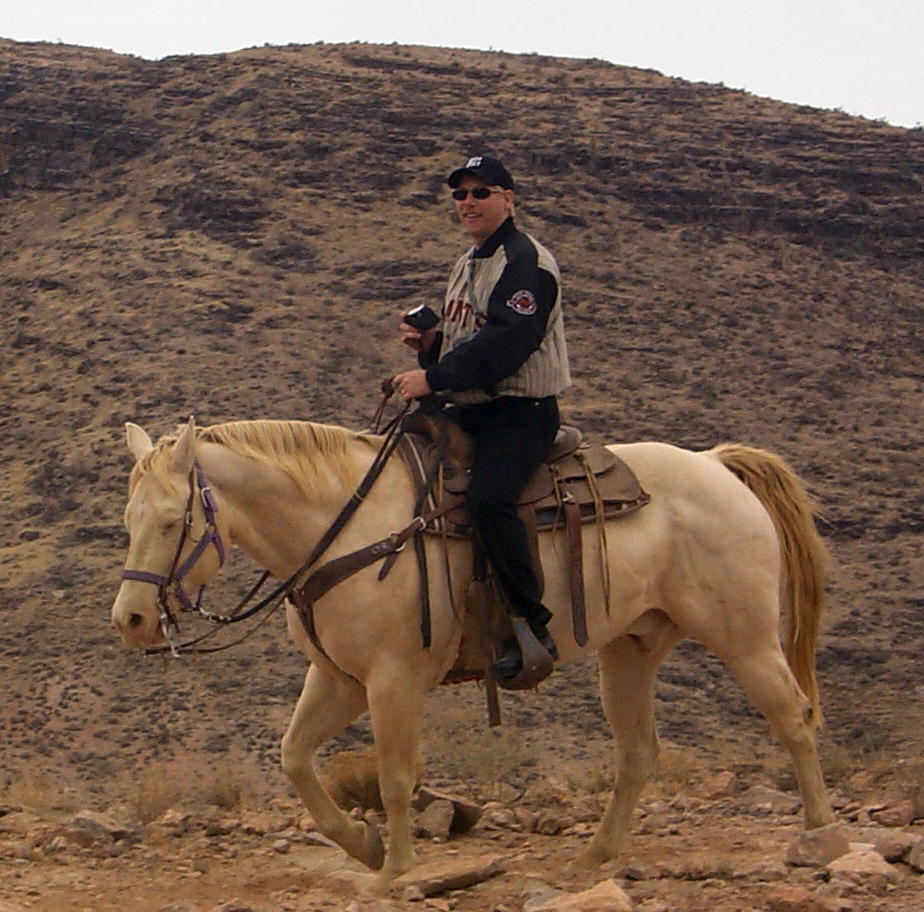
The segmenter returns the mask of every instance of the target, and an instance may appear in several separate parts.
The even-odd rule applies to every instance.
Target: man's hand
[[[428,395],[432,392],[426,378],[426,372],[422,369],[416,369],[398,374],[391,379],[393,387],[400,397],[406,401]]]
[[[427,351],[433,344],[436,334],[436,329],[431,329],[420,331],[402,321],[399,328],[402,334],[402,342],[416,351]]]

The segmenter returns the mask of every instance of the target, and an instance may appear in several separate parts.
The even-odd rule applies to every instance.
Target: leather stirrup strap
[[[586,608],[583,575],[582,524],[579,505],[567,487],[564,489],[563,504],[569,544],[569,578],[572,608],[572,619],[573,631],[576,643],[582,647],[587,643],[588,635],[586,616]]]

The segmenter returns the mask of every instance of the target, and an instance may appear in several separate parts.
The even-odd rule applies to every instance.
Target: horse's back
[[[751,521],[761,524],[770,522],[768,514],[756,496],[723,464],[716,450],[695,451],[658,441],[609,444],[608,448],[628,465],[636,475],[642,487],[652,498],[652,507],[660,503],[661,508],[669,508],[675,521],[683,520],[686,512],[690,514],[689,518],[701,521],[706,517],[693,515],[705,510],[709,516],[722,522],[737,521]],[[772,531],[772,524],[764,527]]]
[[[718,591],[727,588],[730,581],[753,575],[752,584],[761,589],[779,576],[779,543],[773,521],[758,497],[725,466],[714,451],[693,451],[657,441],[612,445],[611,450],[628,464],[651,499],[632,528],[615,523],[613,529],[618,546],[632,556],[636,572],[644,573],[646,564],[651,568],[653,587],[667,601],[666,592],[701,587]]]

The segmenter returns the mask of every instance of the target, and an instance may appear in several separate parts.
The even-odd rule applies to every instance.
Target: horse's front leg
[[[370,679],[368,689],[369,706],[376,747],[380,792],[388,823],[389,841],[382,874],[383,883],[409,870],[414,864],[410,822],[410,800],[416,781],[425,688],[405,666],[394,671],[374,675]]]
[[[307,672],[303,688],[290,724],[282,742],[282,766],[321,832],[341,846],[348,854],[375,871],[382,867],[384,851],[381,839],[376,828],[353,820],[338,807],[319,781],[314,764],[314,753],[319,746],[340,732],[367,708],[365,691],[360,684],[322,671],[317,665],[312,665]]]

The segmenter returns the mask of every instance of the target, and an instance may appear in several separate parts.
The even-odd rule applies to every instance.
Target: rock
[[[181,812],[174,809],[168,809],[155,821],[151,828],[153,832],[178,837],[187,833],[191,826],[191,815],[185,812]]]
[[[303,842],[308,845],[327,847],[337,849],[341,848],[337,843],[322,834],[318,832],[307,832],[303,838]]]
[[[221,903],[213,908],[210,912],[259,912],[259,910],[247,903],[236,898],[229,901]]]
[[[562,890],[551,887],[547,884],[543,882],[538,884],[533,885],[529,892],[529,897],[523,905],[523,912],[541,912],[549,907],[550,903],[562,897],[568,896],[567,892]]]
[[[345,912],[405,912],[406,906],[387,900],[372,900],[371,902],[367,900],[363,902],[353,901],[346,907]]]
[[[728,771],[723,771],[712,777],[705,785],[704,791],[705,795],[708,799],[713,800],[734,796],[740,792],[740,781],[735,773]]]
[[[670,824],[670,820],[667,814],[658,812],[654,812],[645,816],[636,829],[636,832],[641,835],[654,835],[667,829]]]
[[[233,817],[223,817],[210,820],[206,825],[204,831],[206,836],[212,837],[229,835],[239,828],[240,824],[240,819]]]
[[[727,859],[709,854],[701,854],[684,860],[670,868],[670,874],[680,880],[699,881],[713,879],[731,879],[735,873],[731,864]]]
[[[910,825],[915,818],[915,810],[911,800],[906,800],[896,804],[870,813],[871,819],[885,827],[900,827]]]
[[[768,912],[837,912],[837,905],[801,886],[782,886],[777,888],[768,896],[766,908]]]
[[[59,829],[53,841],[56,849],[63,848],[67,846],[83,848],[89,848],[103,843],[112,845],[112,840],[107,834],[93,831],[86,828],[74,825],[66,825]]]
[[[895,829],[864,828],[854,831],[853,835],[860,841],[872,844],[875,849],[886,861],[893,862],[900,861],[906,858],[916,845],[921,842],[924,838],[917,834]]]
[[[757,882],[768,882],[785,881],[789,872],[787,868],[782,862],[775,860],[768,860],[759,863],[741,872],[741,876]]]
[[[458,834],[467,832],[473,828],[482,816],[483,808],[473,801],[453,794],[443,793],[424,787],[420,787],[414,797],[411,805],[415,810],[423,811],[431,804],[436,801],[447,801],[452,804],[453,812],[451,832]]]
[[[846,828],[836,823],[803,832],[789,846],[786,860],[788,864],[798,866],[822,866],[849,852],[850,848]]]
[[[801,806],[801,800],[797,797],[790,794],[761,785],[755,785],[742,794],[740,800],[742,804],[754,813],[765,814],[780,814],[789,815],[798,813]]]
[[[30,841],[20,840],[5,845],[2,854],[12,858],[24,861],[37,861],[40,857],[40,852]]]
[[[284,828],[284,826],[279,819],[279,816],[265,812],[251,812],[241,818],[241,827],[244,832],[253,835],[265,835]]]
[[[655,898],[643,901],[637,908],[637,912],[676,912],[676,910],[662,900]],[[741,912],[750,912],[750,910],[741,910]]]
[[[642,881],[655,879],[661,876],[660,870],[653,865],[638,860],[633,858],[628,861],[623,868],[622,875],[625,879],[632,881]]]
[[[446,799],[438,799],[428,803],[418,816],[416,830],[418,835],[428,838],[437,838],[448,839],[451,831],[455,810],[452,802]]]
[[[910,851],[906,859],[913,870],[924,873],[924,839],[920,839]]]
[[[845,854],[829,863],[825,868],[833,877],[837,876],[854,884],[864,885],[877,889],[884,889],[887,884],[896,884],[900,878],[899,872],[887,862],[876,851],[858,851]]]
[[[39,818],[29,813],[21,811],[14,811],[0,817],[0,834],[8,834],[25,835],[33,831],[39,826],[41,822]]]
[[[290,842],[286,839],[277,839],[272,844],[272,849],[279,854],[286,854],[290,852],[291,846]]]
[[[500,856],[465,856],[461,857],[446,858],[418,866],[411,871],[395,879],[391,886],[402,891],[411,886],[417,886],[426,897],[457,889],[463,889],[484,881],[499,874],[503,869]]]
[[[599,883],[591,889],[575,894],[559,894],[549,898],[536,905],[530,904],[529,912],[605,912],[632,912],[632,904],[627,894],[611,879]]]
[[[107,838],[113,841],[117,841],[125,838],[135,832],[135,828],[119,823],[111,817],[107,815],[88,810],[83,810],[73,817],[73,824],[90,832],[100,839]]]
[[[851,776],[848,782],[854,792],[868,792],[875,786],[875,778],[872,773],[867,770],[861,770]]]
[[[574,818],[569,815],[554,811],[543,811],[538,814],[537,817],[534,831],[544,835],[556,835],[561,833],[575,824]]]

